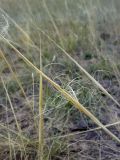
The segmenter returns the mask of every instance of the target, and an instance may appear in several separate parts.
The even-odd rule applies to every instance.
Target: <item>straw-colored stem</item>
[[[43,107],[43,84],[42,75],[40,75],[39,90],[39,152],[38,156],[39,154],[39,159],[42,160],[43,160],[44,156],[44,122]],[[42,62],[41,47],[41,40],[40,43],[40,68],[42,72]]]

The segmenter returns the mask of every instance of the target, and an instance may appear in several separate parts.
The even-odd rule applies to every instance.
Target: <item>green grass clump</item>
[[[19,87],[16,81],[14,80],[10,80],[12,81],[9,81],[7,86],[8,92],[12,93],[12,94],[18,91],[19,89]]]
[[[94,64],[90,64],[90,66],[88,68],[89,72],[94,74],[94,73],[98,71],[102,71],[102,75],[103,79],[106,79],[112,77],[110,78],[114,78],[113,68],[112,67],[109,61],[104,59],[105,58],[100,58],[102,59],[99,59],[95,62],[98,62]]]
[[[105,139],[106,145],[110,146],[108,139],[114,140],[114,143],[120,143],[120,140],[114,129],[107,128],[113,125],[118,130],[119,119],[117,107],[120,107],[118,100],[119,68],[117,61],[119,54],[112,63],[112,59],[118,53],[116,52],[110,54],[103,55],[105,46],[105,52],[106,54],[109,41],[100,40],[101,31],[103,26],[109,30],[113,36],[118,30],[107,24],[106,18],[113,23],[118,16],[116,6],[117,2],[109,2],[107,7],[106,2],[100,1],[76,1],[74,2],[66,0],[41,0],[43,1],[21,0],[21,4],[15,0],[11,0],[10,2],[1,0],[0,5],[1,6],[0,13],[5,16],[6,22],[9,22],[9,28],[4,35],[1,30],[5,29],[5,23],[0,30],[0,60],[1,64],[0,73],[1,71],[0,84],[1,89],[0,92],[2,106],[0,120],[0,150],[5,157],[0,159],[30,159],[49,160],[72,159],[74,153],[75,157],[79,151],[79,159],[83,155],[86,160],[88,158],[93,159],[102,157],[102,151],[104,150],[103,139]],[[106,134],[100,131],[100,136],[96,138],[94,145],[97,145],[100,154],[93,158],[89,153],[88,148],[93,139],[87,140],[87,147],[82,142],[86,142],[87,136],[91,130],[97,132],[97,130],[103,130]],[[108,81],[112,83],[114,80],[113,89],[115,88],[115,95],[107,86]],[[83,123],[83,120],[87,127],[80,128]],[[115,48],[120,43],[114,43]],[[108,115],[109,117],[104,123],[104,120]],[[17,103],[13,102],[16,97]],[[113,151],[117,150],[117,146]],[[112,17],[110,15],[112,11]]]

